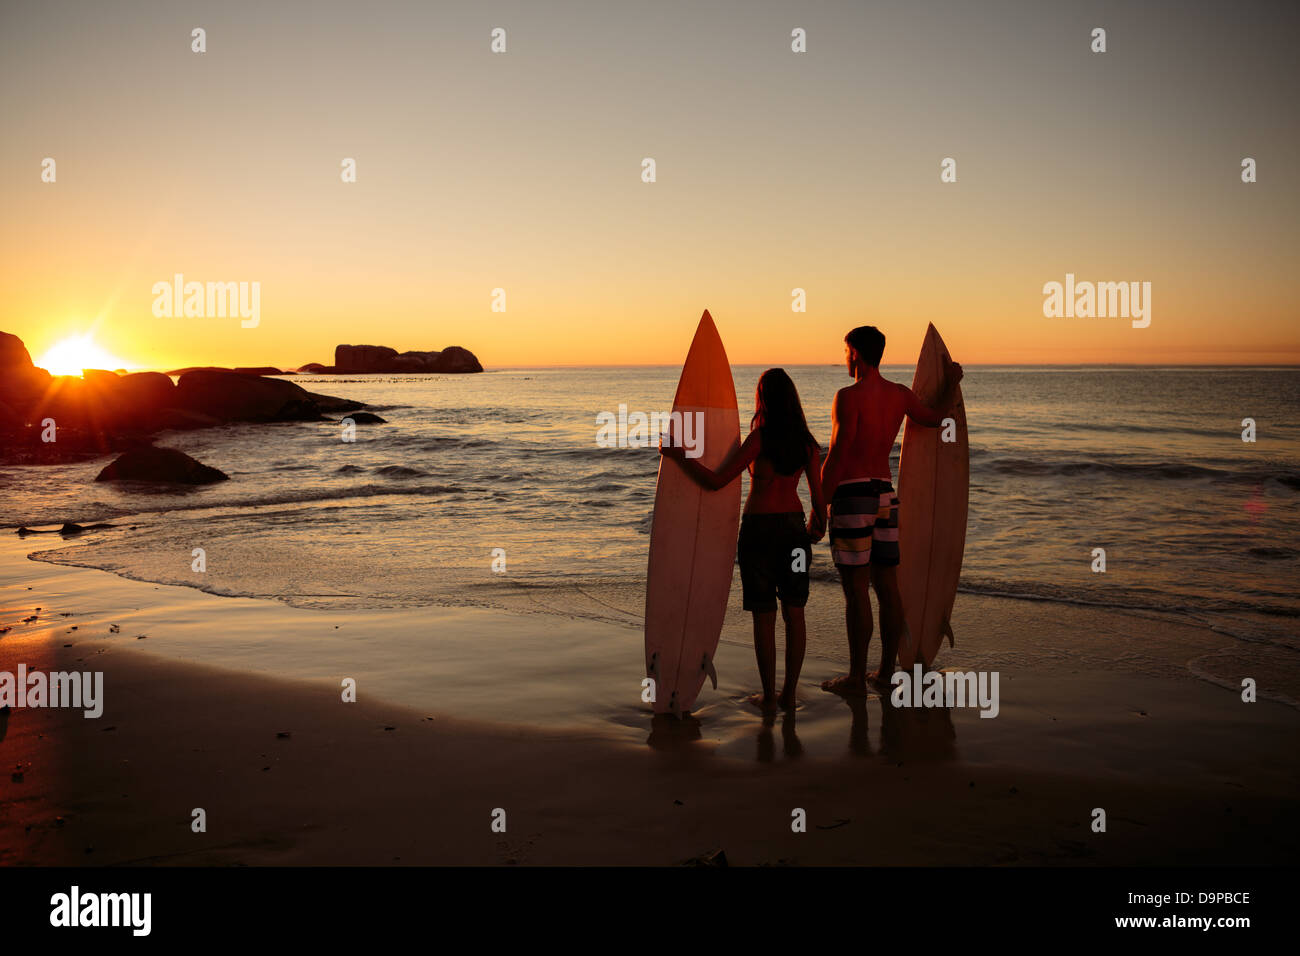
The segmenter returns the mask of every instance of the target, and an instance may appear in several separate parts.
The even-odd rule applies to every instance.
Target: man
[[[945,387],[936,408],[925,407],[908,387],[885,380],[878,372],[886,337],[873,326],[854,328],[845,337],[846,366],[855,383],[837,392],[833,406],[831,445],[822,472],[823,487],[832,495],[829,507],[832,557],[839,572],[846,601],[846,618],[850,655],[850,674],[824,683],[822,688],[842,693],[866,695],[869,682],[879,690],[888,692],[900,637],[907,634],[897,577],[899,558],[898,502],[892,483],[889,457],[905,416],[926,427],[939,427],[951,409],[962,374],[961,365],[947,362]],[[880,607],[882,656],[880,670],[867,675],[867,650],[873,627],[868,584],[874,585]]]

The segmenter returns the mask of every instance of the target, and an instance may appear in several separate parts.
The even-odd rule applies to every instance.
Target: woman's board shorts
[[[802,608],[806,605],[809,593],[809,565],[811,561],[811,540],[807,532],[802,512],[779,513],[745,513],[742,519],[737,548],[743,594],[743,609],[754,612],[776,611],[778,597],[785,606]]]
[[[890,481],[879,479],[854,479],[840,482],[829,505],[829,532],[832,557],[837,568],[870,565],[897,566],[899,562],[898,498]]]

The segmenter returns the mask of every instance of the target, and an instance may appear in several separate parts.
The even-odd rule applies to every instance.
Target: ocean
[[[510,368],[465,376],[298,376],[310,390],[362,400],[390,423],[358,426],[352,443],[331,423],[238,425],[160,435],[158,441],[228,472],[229,482],[178,491],[92,482],[107,459],[66,465],[0,468],[4,526],[110,522],[114,529],[62,541],[54,535],[28,539],[44,560],[100,568],[134,578],[325,609],[467,605],[639,625],[657,458],[656,448],[599,448],[597,417],[601,412],[669,410],[679,369],[666,367]],[[961,591],[1053,603],[1144,610],[1207,626],[1231,639],[1295,647],[1300,606],[1300,370],[1292,368],[968,367],[963,384],[971,446],[970,514]],[[790,366],[815,436],[827,445],[832,394],[849,381],[842,366]],[[839,600],[825,541],[814,556],[815,600]],[[761,366],[734,367],[743,425],[747,424]],[[911,367],[885,367],[891,380],[910,383]],[[1243,442],[1243,418],[1254,420],[1256,441]],[[1105,572],[1094,571],[1097,548],[1105,550]],[[207,570],[193,570],[199,548]]]

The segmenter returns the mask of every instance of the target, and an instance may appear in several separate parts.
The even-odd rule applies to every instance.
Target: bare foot
[[[866,679],[868,684],[877,691],[888,692],[892,689],[891,679],[893,673],[882,675],[881,671],[876,671],[868,674]]]
[[[761,693],[756,693],[745,698],[746,702],[756,707],[765,712],[771,711],[775,709],[776,703],[775,699]]]
[[[777,698],[777,703],[779,707],[786,710],[795,709],[797,706],[797,700],[793,689],[784,689]]]
[[[852,675],[847,675],[823,682],[821,686],[823,690],[847,696],[867,696],[867,684],[860,678],[856,678]]]

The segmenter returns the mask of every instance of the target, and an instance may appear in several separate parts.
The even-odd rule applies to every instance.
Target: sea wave
[[[1294,490],[1300,490],[1300,472],[1279,471],[1260,468],[1236,471],[1182,462],[1067,461],[1005,457],[994,459],[981,467],[1000,475],[1029,477],[1044,476],[1072,477],[1094,475],[1148,480],[1191,481],[1201,480],[1217,482],[1254,483],[1272,482]]]

